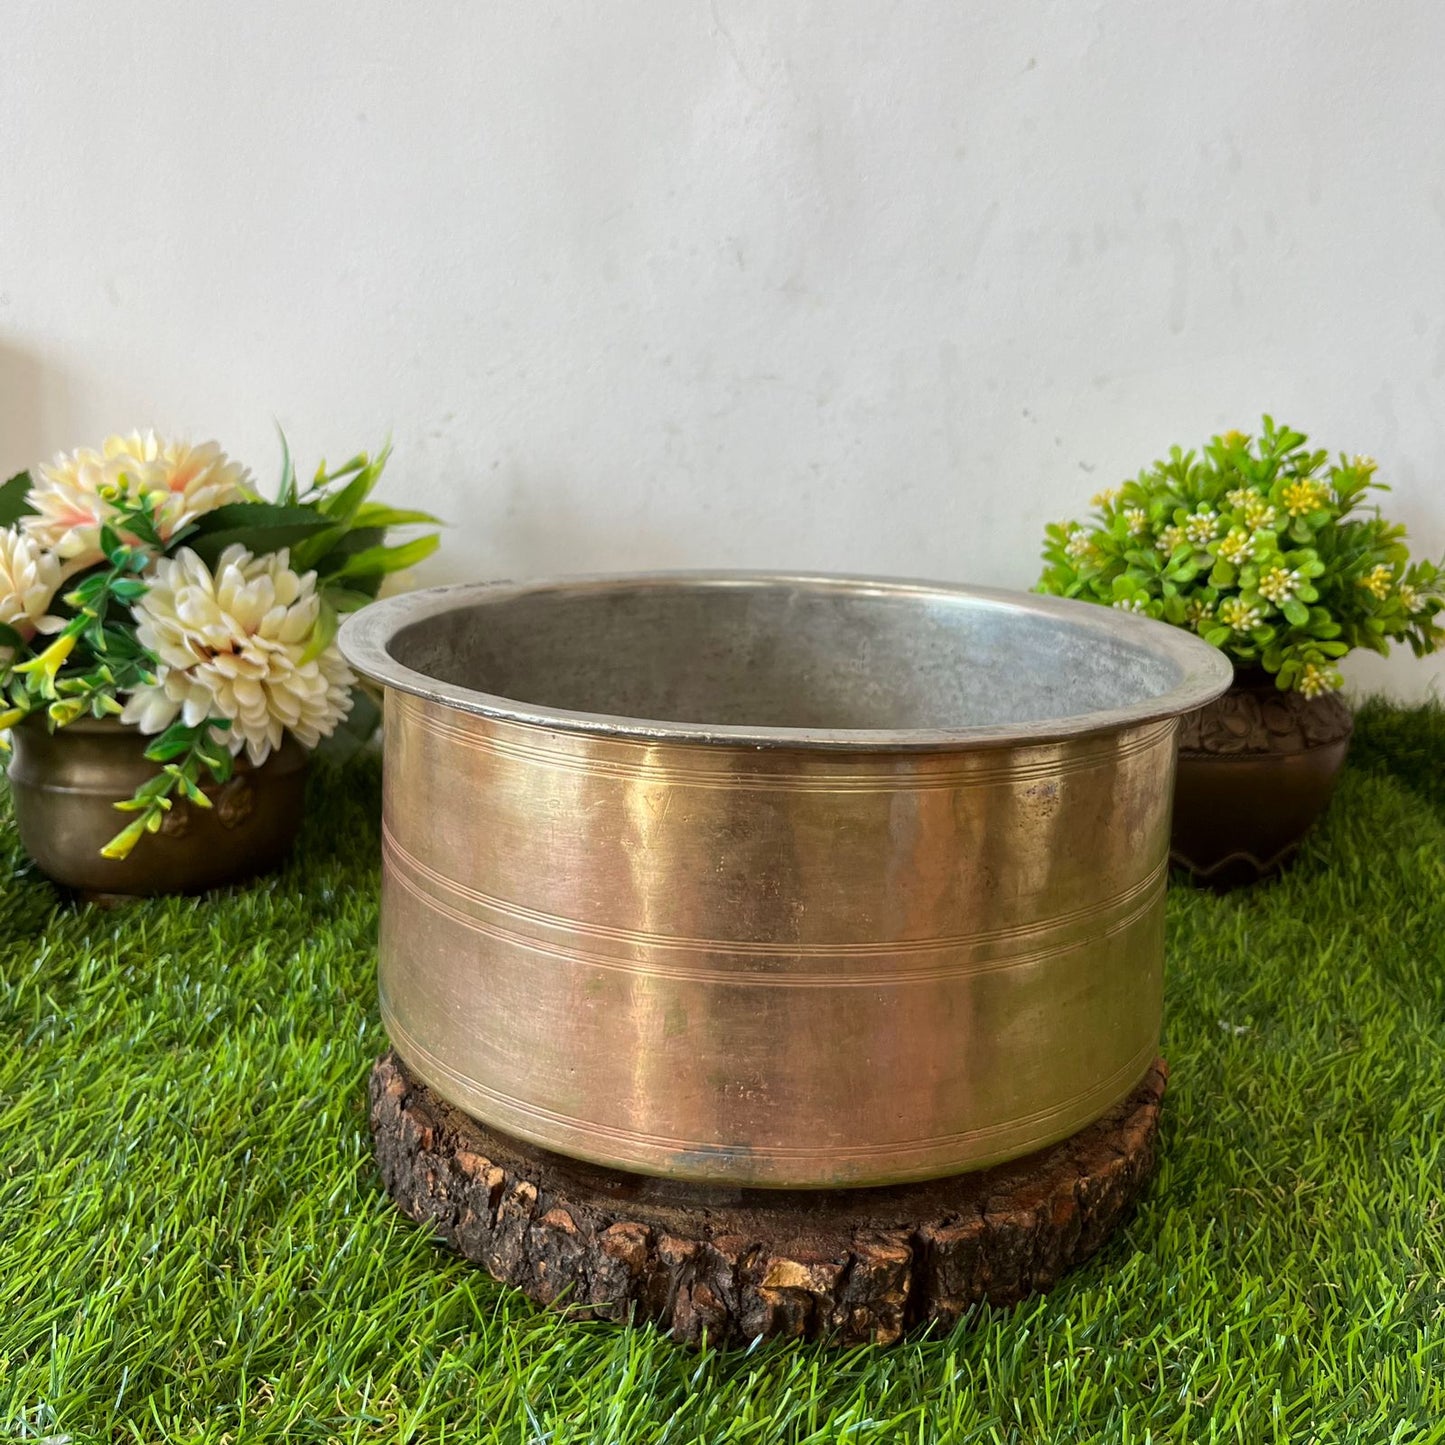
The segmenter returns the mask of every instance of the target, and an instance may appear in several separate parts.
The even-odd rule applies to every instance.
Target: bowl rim
[[[1120,609],[1049,595],[959,583],[855,574],[745,570],[671,570],[588,574],[445,585],[394,595],[372,603],[345,618],[337,638],[343,656],[358,673],[382,686],[481,717],[577,735],[636,741],[766,749],[817,749],[866,752],[905,752],[1036,745],[1065,741],[1175,717],[1208,703],[1232,685],[1235,669],[1222,652],[1181,628]],[[389,651],[390,641],[405,628],[449,612],[537,593],[579,593],[683,586],[729,588],[781,587],[856,595],[929,596],[1057,619],[1095,636],[1128,642],[1180,667],[1180,680],[1166,692],[1125,706],[1008,724],[976,725],[950,729],[825,729],[692,723],[553,708],[455,685],[403,665]]]

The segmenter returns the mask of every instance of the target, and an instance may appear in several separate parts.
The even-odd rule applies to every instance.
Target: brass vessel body
[[[85,718],[53,733],[38,719],[30,719],[12,731],[13,751],[8,774],[20,842],[44,873],[60,883],[96,897],[195,892],[248,879],[278,866],[294,842],[303,817],[306,752],[288,734],[281,748],[258,769],[238,758],[234,777],[226,784],[207,783],[202,790],[213,802],[209,810],[178,800],[158,834],[144,836],[126,859],[107,859],[99,852],[130,818],[114,807],[161,767],[143,756],[149,740],[133,728],[108,719]]]
[[[1073,1134],[1127,1095],[1156,1057],[1162,1009],[1163,919],[1177,712],[1225,686],[1229,668],[1194,638],[1082,604],[909,584],[721,575],[440,590],[379,605],[348,623],[342,642],[355,666],[387,684],[380,989],[384,1023],[405,1063],[442,1095],[491,1125],[554,1151],[626,1170],[736,1187],[840,1187],[913,1181],[987,1166]],[[909,607],[973,637],[964,651],[986,662],[991,618],[1030,629],[1040,616],[1077,655],[1020,662],[1087,691],[1091,643],[1117,672],[1153,659],[1144,699],[1067,718],[991,719],[983,702],[954,729],[930,723],[969,706],[912,660],[875,695],[849,676],[876,610],[875,643],[910,625]],[[826,673],[777,661],[781,625],[824,654]],[[721,712],[720,723],[669,723],[574,707],[592,691],[602,709],[655,707],[641,718]],[[679,627],[707,633],[676,644],[657,630]],[[579,684],[557,681],[558,669],[588,672]],[[607,623],[588,633],[589,602]],[[840,708],[843,727],[818,726]]]

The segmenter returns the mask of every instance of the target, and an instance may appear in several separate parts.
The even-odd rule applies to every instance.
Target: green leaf
[[[118,519],[123,527],[142,543],[150,547],[175,546],[190,535],[192,528],[188,527],[172,535],[168,542],[163,542],[156,527],[154,516],[147,501],[137,505],[121,508]],[[126,547],[123,555],[130,556],[130,548]]]
[[[196,729],[181,722],[172,723],[146,747],[145,756],[152,761],[169,762],[189,752],[196,742]]]
[[[328,472],[325,460],[320,461],[313,479],[312,491],[319,490],[343,477],[351,475],[369,465],[369,459],[365,452],[356,454],[336,469]],[[384,450],[389,456],[390,448],[389,442]]]
[[[0,528],[12,526],[22,517],[35,511],[29,500],[32,481],[29,471],[22,471],[0,485]]]
[[[370,547],[384,544],[386,534],[383,528],[360,527],[343,523],[332,523],[327,530],[310,538],[293,552],[293,565],[299,570],[315,570],[319,578],[324,581],[336,575],[346,559]]]
[[[1286,618],[1293,626],[1300,627],[1304,626],[1309,620],[1309,608],[1297,598],[1292,598],[1283,605],[1282,610]]]
[[[282,450],[282,467],[280,484],[278,489],[277,504],[284,507],[294,506],[298,500],[298,489],[293,460],[287,439],[283,430],[278,423],[277,430]]]
[[[351,525],[357,511],[366,500],[380,476],[380,468],[368,465],[361,469],[347,485],[335,493],[325,497],[318,504],[320,510],[333,522],[345,526]]]
[[[201,519],[190,546],[208,566],[213,566],[227,547],[238,544],[255,554],[271,553],[297,545],[325,530],[332,524],[308,506],[285,506],[269,503],[236,503],[218,508]]]
[[[358,509],[353,519],[353,524],[358,527],[369,527],[386,528],[396,526],[421,525],[443,525],[437,517],[424,511],[394,508],[381,503],[368,502]]]
[[[332,644],[336,636],[339,624],[336,610],[324,593],[319,600],[318,614],[311,638],[303,652],[300,660],[303,665],[321,656]]]
[[[167,771],[162,771],[149,778],[138,787],[133,795],[132,801],[141,802],[166,795],[171,789],[171,777]]]
[[[226,782],[231,775],[234,764],[234,759],[224,739],[224,734],[231,729],[231,720],[222,718],[210,718],[198,733],[194,745],[194,756],[208,768],[217,781]]]
[[[344,614],[358,610],[374,600],[375,588],[369,591],[324,584],[320,590],[320,595],[337,613]]]
[[[238,529],[252,530],[270,528],[308,527],[313,533],[331,524],[312,504],[285,505],[263,501],[231,503],[208,512],[197,523],[197,535],[203,537]]]
[[[109,580],[104,572],[94,572],[84,577],[74,589],[65,594],[64,600],[76,608],[83,608],[96,600],[107,588]]]
[[[434,534],[394,546],[381,546],[369,548],[351,557],[341,569],[332,575],[340,580],[397,572],[415,565],[436,551],[441,539]]]
[[[213,806],[211,799],[204,794],[195,780],[178,770],[177,776],[180,787],[185,795],[194,805],[204,808],[209,808]]]
[[[216,781],[223,784],[231,778],[234,772],[235,758],[226,747],[209,741],[204,750],[198,746],[198,754]]]

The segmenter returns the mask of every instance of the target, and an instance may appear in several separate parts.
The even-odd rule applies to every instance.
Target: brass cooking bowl
[[[386,735],[380,990],[384,1024],[406,1064],[447,1099],[494,1127],[564,1154],[639,1173],[733,1186],[836,1187],[911,1181],[983,1167],[1069,1136],[1128,1094],[1155,1056],[1161,1020],[1163,913],[1177,717],[1225,689],[1231,668],[1194,636],[1123,612],[1049,598],[933,583],[774,574],[658,574],[435,589],[384,600],[347,620],[340,644],[355,668],[385,686]]]

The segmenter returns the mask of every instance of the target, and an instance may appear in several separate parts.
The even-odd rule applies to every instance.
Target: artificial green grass
[[[5,822],[0,859],[0,1439],[251,1441],[741,1442],[1024,1441],[1445,1441],[1445,713],[1370,706],[1361,718],[1353,759],[1332,812],[1287,878],[1231,897],[1171,891],[1166,1051],[1173,1065],[1158,1177],[1131,1226],[1062,1286],[1011,1311],[979,1310],[952,1332],[883,1351],[772,1344],[746,1352],[684,1352],[652,1332],[559,1320],[451,1257],[388,1206],[369,1155],[363,1099],[367,1067],[384,1045],[373,998],[378,782],[373,762],[314,780],[312,816],[296,862],[278,879],[204,902],[162,900],[111,913],[68,906],[23,861]]]

